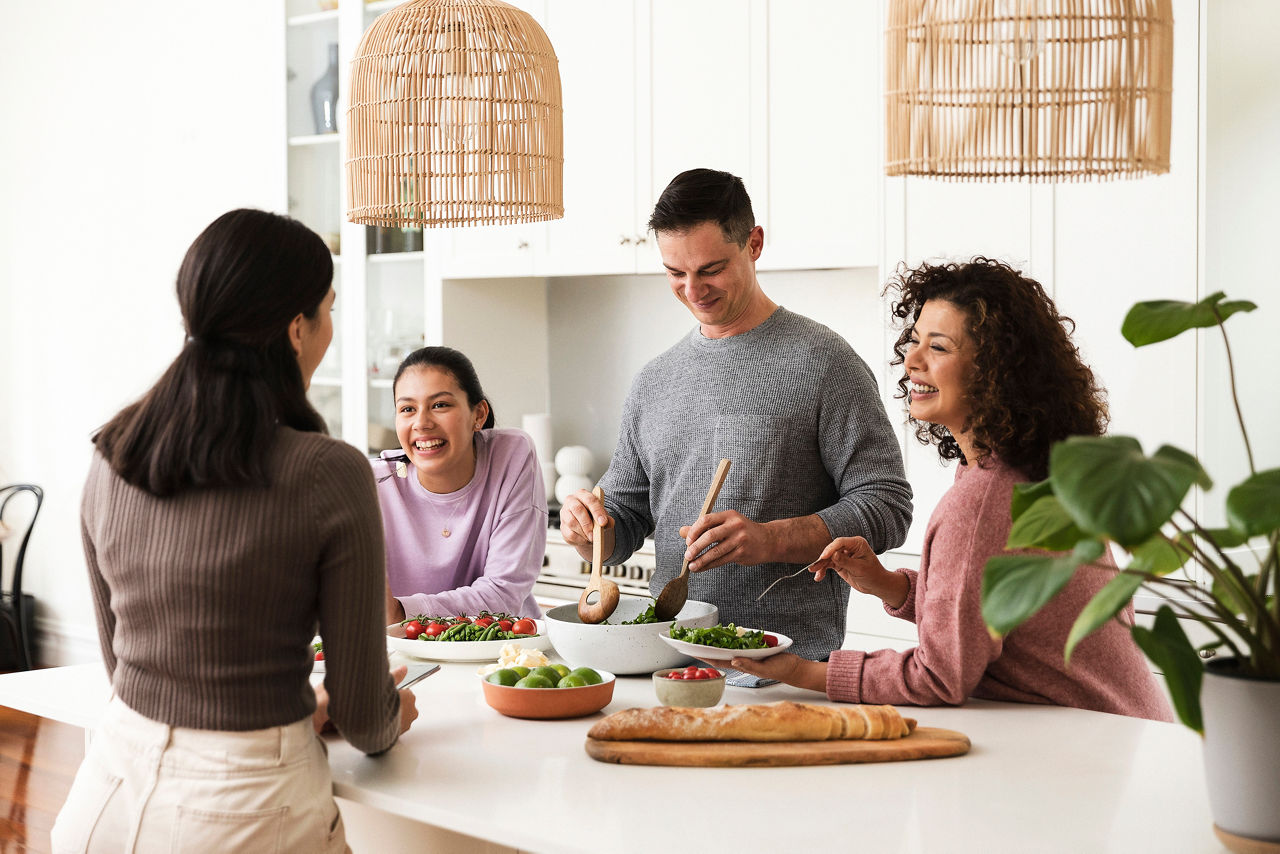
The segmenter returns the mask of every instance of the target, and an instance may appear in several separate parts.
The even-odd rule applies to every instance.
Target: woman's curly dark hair
[[[967,263],[924,264],[911,270],[903,265],[886,286],[885,293],[895,292],[892,313],[904,327],[894,347],[893,365],[903,365],[915,324],[926,301],[943,299],[961,309],[967,318],[967,334],[974,346],[975,370],[968,393],[972,409],[964,429],[972,435],[979,465],[992,454],[1034,480],[1046,478],[1051,445],[1071,435],[1102,435],[1109,421],[1105,393],[1071,339],[1076,323],[1060,313],[1040,284],[1000,261],[979,256]],[[908,417],[923,444],[937,443],[942,459],[963,459],[962,450],[947,428]],[[908,396],[906,373],[898,382],[900,399]]]

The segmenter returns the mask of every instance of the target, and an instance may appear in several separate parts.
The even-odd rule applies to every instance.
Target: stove
[[[533,593],[539,602],[560,603],[577,602],[590,577],[591,569],[590,561],[584,561],[575,548],[565,543],[558,528],[549,528],[547,535],[547,546],[542,569],[533,588]],[[622,565],[602,567],[602,575],[617,583],[621,596],[650,598],[649,581],[656,565],[653,540],[646,540],[643,546]]]

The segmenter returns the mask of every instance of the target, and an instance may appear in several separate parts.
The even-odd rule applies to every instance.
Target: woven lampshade
[[[1172,0],[892,0],[887,24],[886,125],[886,174],[931,176],[955,180],[1000,180],[1063,181],[1137,177],[1169,171],[1172,74]]]
[[[387,226],[450,226],[529,222],[562,217],[563,147],[561,89],[556,55],[545,33],[529,14],[499,0],[412,0],[378,17],[363,36],[351,66],[347,123],[348,219],[359,224]]]

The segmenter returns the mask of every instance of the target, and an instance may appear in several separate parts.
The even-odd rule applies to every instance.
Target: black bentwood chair
[[[22,579],[27,545],[43,500],[43,490],[38,486],[26,484],[15,484],[0,488],[0,573],[4,566],[4,545],[17,543],[17,552],[9,591],[0,590],[0,620],[4,623],[0,638],[0,670],[18,669],[29,670],[34,666],[32,637],[34,633],[34,596],[22,593]],[[21,524],[13,529],[3,525],[5,512],[14,497],[27,492],[34,496],[35,504],[23,531]]]

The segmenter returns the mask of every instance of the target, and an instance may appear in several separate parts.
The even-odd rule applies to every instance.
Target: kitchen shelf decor
[[[411,0],[378,17],[366,31],[352,59],[346,128],[347,154],[348,220],[365,225],[410,227],[463,226],[534,222],[562,217],[563,117],[558,60],[546,34],[530,14],[499,0]]]
[[[886,174],[928,176],[961,181],[1022,180],[1054,182],[1138,177],[1169,172],[1171,128],[1173,22],[1171,0],[891,0],[886,27]]]

